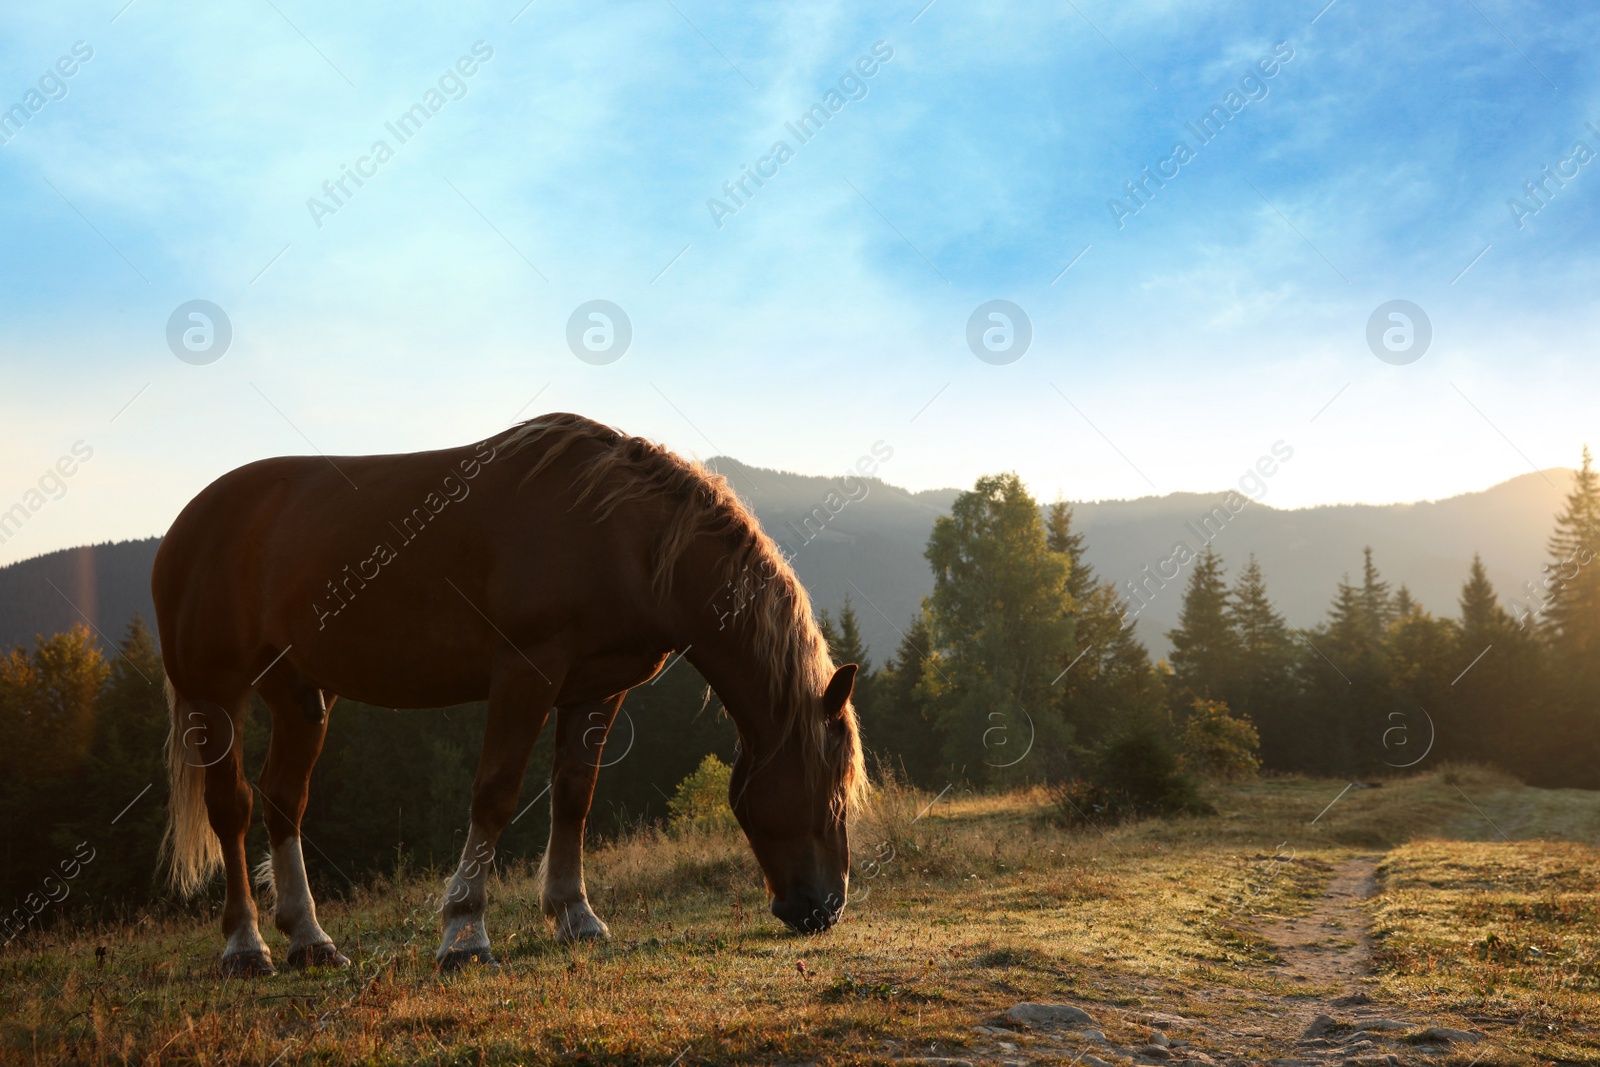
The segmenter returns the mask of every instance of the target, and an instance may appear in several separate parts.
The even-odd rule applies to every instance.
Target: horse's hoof
[[[470,966],[499,969],[501,965],[494,957],[488,947],[481,948],[451,949],[437,957],[438,970],[445,972],[460,970]]]
[[[564,943],[572,943],[584,941],[598,941],[611,939],[609,930],[605,923],[597,919],[579,924],[562,924],[557,933],[558,940]]]
[[[291,951],[287,958],[287,965],[292,968],[303,969],[318,967],[344,968],[350,966],[350,960],[336,949],[334,944],[330,941],[304,947]]]
[[[277,973],[266,952],[262,951],[250,951],[222,957],[220,966],[222,975],[229,978],[247,978],[270,977]]]

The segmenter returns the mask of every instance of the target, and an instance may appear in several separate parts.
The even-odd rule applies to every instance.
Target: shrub
[[[1254,778],[1260,769],[1260,737],[1248,714],[1232,716],[1226,702],[1196,699],[1183,736],[1180,763],[1184,769],[1205,778],[1238,781]]]
[[[1135,724],[1101,745],[1079,756],[1079,774],[1057,778],[1047,788],[1061,818],[1070,825],[1187,813],[1205,813],[1213,810],[1199,796],[1194,779],[1184,771],[1167,741],[1153,725]]]
[[[733,828],[738,824],[728,802],[732,769],[714,754],[707,754],[696,770],[680,782],[668,804],[672,826],[691,826],[702,829]]]

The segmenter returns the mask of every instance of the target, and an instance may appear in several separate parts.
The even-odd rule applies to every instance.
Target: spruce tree
[[[1237,667],[1239,644],[1228,613],[1228,597],[1221,558],[1208,546],[1197,558],[1184,593],[1178,628],[1167,633],[1173,647],[1170,658],[1175,682],[1174,709],[1188,709],[1195,699],[1223,699]]]
[[[1163,680],[1152,668],[1147,648],[1138,639],[1131,625],[1124,625],[1122,600],[1111,581],[1101,581],[1085,558],[1086,538],[1073,527],[1073,508],[1059,500],[1050,506],[1046,519],[1047,548],[1067,559],[1070,569],[1066,583],[1074,626],[1073,641],[1063,650],[1058,672],[1052,683],[1063,720],[1071,729],[1076,743],[1089,744],[1125,730],[1133,722],[1160,712],[1165,699]]]
[[[1236,713],[1247,715],[1254,721],[1260,734],[1262,759],[1269,768],[1284,769],[1294,765],[1296,736],[1298,729],[1294,674],[1295,640],[1291,630],[1268,596],[1264,574],[1255,556],[1251,555],[1228,595],[1225,615],[1237,639],[1238,668],[1223,698]]]
[[[859,716],[866,714],[872,699],[871,694],[874,678],[859,625],[859,620],[847,593],[836,624],[829,620],[823,635],[828,642],[831,655],[836,665],[856,663],[859,667],[851,700]],[[827,618],[825,611],[822,618]]]
[[[1582,461],[1549,542],[1549,558],[1542,581],[1547,597],[1542,632],[1548,646],[1554,735],[1560,742],[1550,746],[1549,760],[1536,777],[1543,783],[1594,788],[1600,785],[1600,562],[1594,558],[1600,550],[1600,477],[1594,472],[1590,450],[1584,447]]]
[[[943,735],[923,680],[924,673],[936,673],[937,656],[927,612],[921,612],[909,622],[895,651],[873,679],[873,696],[869,707],[860,710],[863,742],[875,761],[885,762],[898,771],[903,770],[915,784],[927,788],[942,788],[950,779],[941,780]]]
[[[1538,779],[1545,739],[1557,736],[1540,671],[1540,650],[1534,634],[1511,617],[1500,603],[1480,557],[1476,553],[1458,601],[1460,614],[1452,682],[1451,726],[1460,739],[1444,747],[1454,757],[1493,763],[1528,780]]]
[[[1547,602],[1543,628],[1562,667],[1589,666],[1600,647],[1600,569],[1592,565],[1600,548],[1600,477],[1593,469],[1591,452],[1584,446],[1582,461],[1548,544],[1549,557],[1543,581]]]
[[[856,663],[860,668],[859,676],[870,674],[871,665],[859,626],[859,620],[847,593],[838,620],[837,644],[829,646],[837,664]]]
[[[1365,623],[1371,635],[1381,635],[1398,614],[1395,600],[1391,597],[1389,584],[1381,579],[1373,559],[1373,549],[1369,546],[1364,548],[1363,581],[1360,598],[1360,603]],[[1406,596],[1409,603],[1409,592]]]

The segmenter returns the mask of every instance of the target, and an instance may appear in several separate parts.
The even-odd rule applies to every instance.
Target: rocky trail
[[[1070,1004],[1021,1004],[977,1027],[974,1047],[942,1056],[936,1048],[905,1057],[904,1062],[951,1065],[1058,1063],[1097,1067],[1133,1064],[1156,1065],[1267,1064],[1273,1067],[1369,1067],[1431,1064],[1470,1049],[1486,1036],[1413,1019],[1401,1006],[1377,1003],[1363,988],[1371,969],[1371,939],[1363,903],[1375,893],[1378,856],[1352,858],[1335,868],[1326,890],[1308,914],[1263,925],[1254,931],[1272,946],[1279,961],[1273,965],[1288,982],[1336,992],[1284,999],[1278,1007],[1231,1018],[1190,1018],[1162,1011],[1087,1010]],[[1222,1005],[1233,991],[1213,989],[1207,999]]]

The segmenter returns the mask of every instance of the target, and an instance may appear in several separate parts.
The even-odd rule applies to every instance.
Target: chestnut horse
[[[586,898],[581,842],[605,743],[591,724],[610,726],[628,689],[650,680],[679,649],[720,695],[740,738],[729,800],[765,876],[773,914],[797,932],[826,930],[842,913],[850,870],[846,817],[866,787],[856,717],[850,700],[856,665],[834,668],[803,588],[780,552],[722,478],[656,445],[572,414],[550,414],[516,426],[473,446],[404,455],[274,458],[240,467],[207,487],[178,516],[156,554],[152,580],[173,725],[167,755],[172,792],[165,850],[174,889],[190,896],[221,867],[226,877],[222,971],[230,975],[273,974],[272,958],[258,930],[244,846],[252,805],[240,740],[252,691],[259,693],[273,714],[270,746],[259,781],[271,848],[267,869],[291,967],[348,963],[318,923],[299,842],[309,782],[336,695],[385,707],[440,707],[487,699],[488,721],[471,797],[469,834],[444,898],[440,966],[494,962],[484,923],[485,881],[498,837],[512,816],[531,751],[552,707],[557,711],[551,830],[540,883],[541,906],[564,941],[609,935]]]

